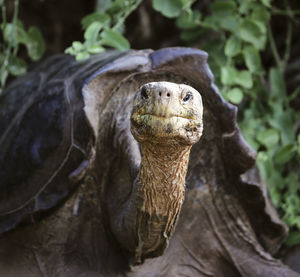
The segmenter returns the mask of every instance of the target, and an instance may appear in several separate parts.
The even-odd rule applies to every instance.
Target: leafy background
[[[257,164],[268,186],[271,198],[282,219],[289,226],[290,232],[285,244],[290,245],[300,244],[300,172],[299,168],[300,152],[300,7],[299,0],[216,0],[212,1],[180,0],[74,0],[71,5],[69,0],[7,0],[0,0],[1,11],[0,78],[0,90],[4,89],[5,85],[16,76],[25,73],[29,64],[49,55],[63,52],[73,55],[79,62],[104,51],[108,48],[114,48],[123,51],[128,49],[157,48],[176,45],[200,48],[209,52],[209,62],[220,90],[225,99],[239,107],[239,125],[246,139],[258,151]]]

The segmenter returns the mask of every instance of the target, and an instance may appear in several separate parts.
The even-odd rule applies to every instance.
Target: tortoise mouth
[[[164,115],[160,115],[148,113],[144,113],[146,114],[135,114],[131,117],[136,118],[153,118],[160,119],[164,120],[174,118],[185,119],[190,120],[194,120],[196,119],[191,116],[188,116],[172,114]]]
[[[168,126],[168,130],[170,130],[170,126],[172,126],[172,130],[175,130],[181,128],[186,125],[191,125],[197,124],[199,120],[196,119],[191,116],[187,116],[175,114],[166,114],[168,115],[158,114],[146,113],[144,114],[132,114],[131,118],[131,122],[134,126],[138,127],[145,127],[147,126],[157,130],[159,132],[163,131],[162,130],[163,126]],[[173,132],[168,131],[169,135]]]
[[[150,113],[138,114],[133,113],[131,117],[131,131],[134,136],[137,140],[141,142],[146,141],[150,141],[162,143],[175,142],[175,141],[184,143],[189,145],[194,143],[199,140],[202,132],[202,127],[201,120],[186,116],[175,114],[159,115]]]

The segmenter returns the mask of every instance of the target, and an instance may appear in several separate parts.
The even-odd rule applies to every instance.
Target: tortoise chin
[[[170,117],[166,117],[158,115],[150,114],[139,114],[133,113],[131,117],[131,131],[136,140],[141,143],[146,142],[150,142],[158,144],[172,144],[191,145],[197,142],[201,138],[203,128],[201,120],[196,120],[174,115]]]

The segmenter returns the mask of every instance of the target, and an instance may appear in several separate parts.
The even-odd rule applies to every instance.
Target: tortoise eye
[[[141,95],[142,99],[148,99],[149,98],[147,92],[147,90],[144,85],[141,89]]]
[[[182,101],[185,102],[190,101],[188,100],[192,99],[192,95],[189,91],[185,96]]]

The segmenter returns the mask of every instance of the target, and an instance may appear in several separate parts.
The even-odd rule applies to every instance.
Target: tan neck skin
[[[184,200],[185,184],[185,179],[191,146],[167,145],[161,145],[149,143],[143,143],[141,146],[142,154],[142,158],[136,194],[138,210],[137,217],[137,227],[138,243],[135,260],[138,262],[145,257],[154,255],[155,256],[162,254],[163,250],[167,247],[168,241],[172,234]]]
[[[137,264],[142,262],[146,257],[155,257],[161,255],[167,246],[174,229],[184,199],[185,185],[185,179],[191,146],[178,145],[162,145],[146,142],[142,142],[141,147],[142,157],[139,172],[129,199],[117,210],[113,211],[110,216],[112,230],[119,243],[132,254],[131,264]]]
[[[138,191],[139,195],[144,200],[142,210],[150,215],[166,215],[180,208],[183,200],[185,187],[185,180],[190,149],[190,146],[165,146],[155,145],[148,143],[144,143],[141,148],[142,152],[142,158],[139,179],[141,185]]]

